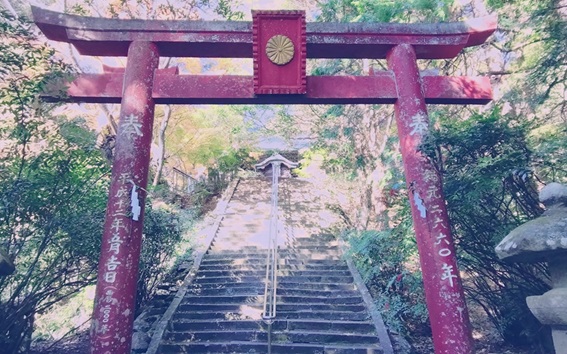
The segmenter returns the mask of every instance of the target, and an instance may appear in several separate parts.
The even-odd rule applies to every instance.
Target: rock
[[[149,345],[150,339],[150,338],[146,333],[142,332],[134,332],[132,338],[132,348],[130,348],[134,351],[139,351],[147,349]]]
[[[565,300],[567,297],[567,288],[556,288],[558,289],[553,289],[540,296],[530,296],[526,298],[526,301],[528,306],[534,315],[542,324],[562,326],[567,322],[567,303]]]
[[[564,204],[567,203],[567,186],[557,183],[553,182],[545,186],[541,191],[539,195],[539,198],[542,203],[547,206],[560,203]]]
[[[524,224],[511,231],[495,248],[496,253],[501,259],[514,262],[534,262],[543,261],[552,256],[558,253],[565,253],[567,256],[567,206],[564,201],[567,201],[567,187],[556,183],[551,183],[542,189],[540,196],[540,200],[547,206],[547,210],[539,217]]]
[[[143,313],[134,321],[133,328],[135,332],[145,332],[149,330],[151,326],[152,325],[148,322],[147,313]]]
[[[193,262],[186,261],[179,263],[178,270],[181,271],[185,271],[191,268]]]

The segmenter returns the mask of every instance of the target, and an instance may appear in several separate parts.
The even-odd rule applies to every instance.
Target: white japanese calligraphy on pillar
[[[129,199],[130,195],[130,191],[131,175],[128,173],[122,173],[119,179],[120,184],[114,196],[114,200],[113,204],[115,207],[111,216],[112,220],[111,224],[112,236],[108,242],[109,251],[114,254],[107,261],[105,265],[104,281],[110,284],[113,284],[119,271],[119,265],[122,263],[117,260],[116,256],[120,254],[120,247],[124,241],[120,233],[128,230],[128,226],[124,218],[128,217],[130,212],[129,208],[131,203]]]
[[[428,119],[425,113],[420,113],[411,117],[411,120],[409,124],[411,130],[409,134],[412,136],[416,134],[422,136],[426,134],[429,128],[428,123]]]
[[[444,263],[442,267],[443,272],[442,275],[441,279],[444,280],[448,280],[450,287],[452,287],[454,286],[453,279],[457,278],[457,276],[458,275],[454,274],[453,266],[449,265],[446,263]]]
[[[133,114],[129,114],[131,115],[126,116],[120,126],[120,134],[124,136],[130,140],[136,137],[143,137],[142,129],[141,131],[142,125],[138,116]]]

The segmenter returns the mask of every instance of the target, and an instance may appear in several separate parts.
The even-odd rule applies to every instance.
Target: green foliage
[[[0,22],[2,33],[0,60],[3,66],[0,72],[0,111],[3,118],[0,122],[0,248],[6,250],[16,265],[16,273],[0,279],[0,344],[3,353],[28,352],[35,314],[48,312],[53,305],[67,300],[95,281],[97,265],[108,191],[109,173],[105,160],[95,145],[95,136],[83,120],[53,116],[52,106],[40,101],[39,95],[53,85],[53,79],[62,79],[71,73],[70,67],[55,59],[53,51],[34,37],[27,23],[4,14]],[[162,261],[169,255],[174,243],[179,240],[179,230],[174,216],[151,208],[146,212],[145,239],[141,263],[140,302],[150,296],[155,283],[163,274]]]
[[[454,1],[446,0],[414,0],[402,1],[380,0],[333,0],[326,2],[318,19],[320,21],[361,22],[432,22],[443,21],[447,19],[449,12],[449,6]]]
[[[529,169],[532,156],[528,143],[527,134],[529,125],[518,122],[512,117],[502,115],[498,108],[484,114],[473,114],[468,120],[441,119],[439,129],[432,132],[422,147],[423,152],[429,156],[443,173],[444,187],[453,232],[457,245],[460,266],[467,274],[464,284],[466,295],[483,308],[502,336],[511,343],[522,344],[535,342],[541,331],[541,326],[527,308],[524,297],[543,293],[549,288],[544,277],[545,269],[542,265],[509,264],[501,261],[493,251],[498,242],[514,228],[526,221],[539,215],[542,211],[537,198],[537,192]]]
[[[249,149],[245,148],[241,148],[236,150],[232,149],[227,151],[217,159],[216,166],[220,172],[228,173],[237,171],[239,168],[246,169],[253,169],[252,162]]]
[[[61,338],[66,334],[82,330],[87,330],[93,310],[93,302],[95,291],[95,285],[90,285],[79,291],[74,295],[53,305],[46,313],[36,313],[34,320],[34,327],[33,340],[35,343],[45,341],[57,340]],[[53,316],[54,312],[58,316]]]
[[[529,137],[529,141],[533,151],[533,157],[532,161],[533,167],[537,175],[542,179],[546,181],[555,181],[561,183],[567,183],[567,127],[561,124],[550,124],[538,128],[532,131]]]
[[[539,1],[527,0],[499,1],[493,0],[488,3],[499,14],[499,25],[502,34],[498,40],[494,40],[495,47],[500,49],[504,56],[504,66],[513,75],[505,80],[507,86],[506,97],[513,106],[517,114],[521,114],[528,118],[534,118],[543,123],[550,123],[565,122],[567,109],[567,102],[565,98],[565,91],[567,87],[567,40],[567,29],[564,6],[557,0],[547,0]]]
[[[469,108],[430,107],[432,126],[438,127],[424,143],[422,149],[444,176],[444,186],[461,268],[465,271],[467,297],[481,306],[507,342],[516,344],[534,341],[542,328],[525,306],[525,296],[546,292],[545,266],[538,265],[505,264],[496,257],[494,247],[510,230],[541,213],[535,180],[565,182],[566,176],[565,87],[566,32],[564,9],[557,0],[535,1],[531,0],[491,1],[487,5],[499,15],[499,29],[488,45],[466,51],[453,60],[418,63],[422,69],[438,68],[445,75],[488,73],[494,77],[493,86],[505,97],[486,113],[480,114]],[[342,209],[349,217],[357,231],[349,232],[354,257],[376,298],[384,299],[383,313],[389,325],[411,334],[420,332],[395,314],[425,306],[421,298],[412,298],[386,290],[393,276],[417,274],[403,240],[413,240],[413,233],[409,227],[403,231],[398,229],[400,221],[410,219],[398,201],[389,201],[390,193],[397,192],[403,180],[396,138],[389,126],[387,108],[340,106],[315,110],[309,134],[316,138],[314,148],[323,158],[326,171],[349,183],[355,196]],[[477,11],[486,11],[475,2],[330,0],[320,4],[319,21],[359,22],[427,22],[450,21],[479,16]],[[312,75],[365,75],[365,67],[385,67],[380,61],[320,60],[312,63]],[[365,224],[360,216],[365,208],[369,208],[370,222]],[[391,274],[387,270],[391,263],[400,265]],[[396,309],[387,312],[385,304]]]
[[[40,103],[38,97],[49,85],[51,79],[64,77],[70,72],[69,67],[53,58],[53,50],[35,40],[29,28],[29,24],[5,14],[1,23],[2,33],[0,60],[2,64],[0,91],[0,109],[4,118],[0,124],[0,140],[2,144],[0,155],[0,247],[6,249],[16,264],[16,273],[0,280],[0,316],[4,319],[0,324],[0,344],[7,354],[26,350],[33,327],[34,313],[44,311],[53,304],[71,295],[94,280],[97,250],[95,236],[101,234],[106,186],[104,161],[92,143],[86,142],[91,134],[81,121],[66,121],[51,118],[49,106]]]
[[[220,194],[226,187],[237,171],[242,169],[249,170],[253,170],[253,160],[250,156],[250,151],[246,148],[241,148],[239,149],[228,149],[213,162],[208,169],[208,175],[207,179],[200,188],[201,197],[203,198],[201,205],[211,196]]]
[[[503,263],[495,256],[494,247],[510,230],[541,213],[534,179],[565,182],[566,178],[565,81],[566,31],[564,10],[556,0],[535,1],[531,0],[491,1],[487,3],[499,16],[499,31],[488,42],[493,45],[468,50],[452,61],[420,62],[420,67],[430,69],[436,67],[444,74],[488,72],[497,79],[493,83],[504,99],[488,112],[479,114],[471,109],[430,108],[433,125],[438,127],[421,147],[444,176],[444,188],[457,245],[459,261],[466,274],[466,294],[483,308],[505,340],[516,344],[535,340],[542,328],[526,308],[525,296],[546,292],[545,267]],[[402,262],[406,247],[401,241],[414,238],[410,229],[395,232],[398,223],[409,218],[396,203],[387,202],[385,208],[378,208],[402,182],[399,155],[395,148],[397,141],[388,128],[387,121],[374,125],[365,123],[387,117],[383,109],[351,109],[343,107],[327,109],[314,120],[311,135],[317,138],[315,146],[324,158],[326,170],[352,183],[354,192],[365,190],[359,181],[373,179],[372,193],[361,193],[360,199],[353,198],[352,205],[344,206],[345,214],[357,216],[369,204],[376,212],[371,218],[379,231],[359,231],[350,233],[354,255],[374,294],[403,313],[407,309],[423,306],[423,302],[387,292],[390,274],[384,271],[392,261],[400,266],[394,274],[413,273],[410,262]],[[360,22],[428,22],[449,21],[478,16],[478,6],[474,2],[330,0],[320,4],[319,21]],[[361,61],[335,60],[320,60],[313,65],[312,73],[316,75],[365,74]],[[405,321],[396,318],[382,306],[388,324],[411,334],[417,334]],[[371,60],[366,66],[383,67],[383,63]],[[363,223],[354,223],[359,230],[370,229]],[[385,149],[377,149],[381,141]]]
[[[252,136],[248,131],[248,125],[244,121],[245,110],[239,107],[216,106],[207,108],[190,110],[183,108],[179,109],[173,117],[168,130],[166,143],[168,151],[178,159],[182,160],[186,165],[196,165],[213,166],[218,163],[219,159],[224,159],[239,150],[248,148]]]
[[[537,2],[538,6],[537,10],[532,14],[532,21],[536,30],[536,40],[542,40],[542,51],[538,51],[537,59],[534,63],[533,70],[530,74],[528,84],[537,85],[538,89],[536,99],[539,104],[546,104],[556,106],[551,109],[552,113],[560,115],[564,121],[567,117],[566,111],[565,94],[567,82],[567,43],[567,22],[565,18],[565,14],[559,11],[560,1],[545,1]]]
[[[439,110],[438,128],[421,147],[444,175],[446,195],[461,265],[465,271],[467,296],[484,308],[504,338],[513,342],[532,340],[540,328],[525,307],[524,296],[543,293],[547,288],[543,266],[511,265],[498,261],[492,248],[512,228],[541,213],[530,176],[565,182],[567,177],[566,166],[565,92],[567,55],[565,18],[558,0],[488,0],[487,5],[500,14],[499,29],[483,59],[469,50],[455,60],[443,62],[442,73],[479,71],[470,63],[483,63],[509,104],[504,116],[499,108],[484,114]],[[0,314],[20,327],[0,327],[4,348],[21,348],[31,327],[29,314],[46,307],[92,280],[103,216],[106,175],[100,156],[92,147],[92,134],[81,121],[51,120],[48,105],[38,103],[37,93],[50,87],[50,77],[63,77],[71,70],[52,57],[53,51],[35,40],[29,33],[29,25],[18,24],[7,14],[3,14],[0,47],[0,103],[4,120],[0,121],[1,146],[0,191],[0,243],[16,258],[19,274],[0,280]],[[324,157],[324,167],[349,183],[354,196],[350,204],[343,207],[358,231],[347,231],[353,256],[378,300],[388,324],[399,331],[413,334],[427,331],[425,310],[407,202],[400,197],[401,167],[388,109],[366,106],[336,106],[323,108],[309,116],[285,110],[280,115],[283,132],[289,137],[307,131],[316,141],[314,150]],[[219,191],[233,172],[244,165],[248,126],[242,122],[255,114],[234,109],[217,108],[200,112],[182,112],[168,138],[168,150],[183,163],[210,165],[209,178],[196,195],[204,201]],[[362,22],[435,22],[475,16],[474,2],[458,8],[457,2],[428,0],[391,1],[383,0],[331,0],[321,3],[319,21]],[[178,238],[175,215],[148,210],[146,214],[147,228],[142,272],[145,278],[158,279],[163,270],[159,265]],[[165,3],[153,9],[117,1],[108,7],[111,17],[128,17],[196,19],[200,5],[209,6],[210,1],[186,2],[183,11]],[[368,65],[378,67],[384,63],[352,60],[321,60],[314,63],[313,75],[364,74]],[[216,1],[216,14],[231,20],[242,17],[227,0]],[[139,282],[142,299],[148,298],[155,281]],[[73,7],[75,12],[90,13],[91,2]],[[22,296],[28,289],[40,291],[41,296]],[[61,275],[66,279],[51,282],[52,275]],[[7,297],[19,290],[8,307]],[[23,315],[14,319],[14,305]],[[438,64],[419,62],[429,69]],[[48,283],[53,286],[46,293],[42,286]],[[70,267],[65,272],[53,265]]]
[[[164,209],[153,209],[149,200],[146,204],[144,220],[144,225],[143,244],[140,261],[139,276],[137,287],[137,307],[147,302],[155,293],[156,287],[168,272],[167,262],[173,255],[176,247],[181,240],[181,232],[180,223],[177,214]]]
[[[369,230],[365,231],[349,231],[345,236],[351,246],[349,252],[373,296],[380,311],[389,328],[399,333],[408,334],[429,334],[428,312],[425,303],[421,274],[417,262],[418,258],[416,242],[413,236],[411,218],[409,214],[409,206],[406,201],[398,200],[403,204],[399,215],[404,215],[403,222],[391,228],[380,231]]]
[[[241,11],[237,11],[233,9],[235,6],[235,0],[218,0],[218,2],[215,9],[215,13],[219,15],[224,19],[231,21],[241,21],[244,17],[244,13]]]

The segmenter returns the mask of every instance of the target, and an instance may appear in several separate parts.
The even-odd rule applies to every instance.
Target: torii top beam
[[[297,82],[303,88],[276,90],[258,90],[258,78],[279,77],[276,81],[290,77],[288,72],[272,72],[259,75],[255,63],[255,76],[235,76],[179,75],[176,70],[156,70],[152,96],[160,104],[331,104],[335,103],[392,104],[399,98],[393,74],[389,69],[365,76],[306,76],[304,60],[308,58],[368,58],[383,59],[392,48],[403,43],[412,45],[418,59],[441,59],[455,57],[463,48],[482,44],[496,28],[496,17],[486,17],[461,23],[420,24],[360,23],[306,23],[299,31],[303,33],[304,47],[300,52],[303,62]],[[106,19],[62,14],[32,6],[35,22],[48,38],[73,44],[81,54],[103,56],[126,56],[130,44],[137,40],[152,42],[157,46],[160,56],[185,57],[224,57],[260,59],[254,46],[255,34],[254,22],[171,21]],[[440,104],[485,104],[493,98],[489,78],[432,76],[422,74],[424,95],[427,103]],[[83,74],[76,78],[68,90],[68,101],[100,103],[119,103],[122,98],[124,68],[105,68],[104,74]],[[277,93],[303,93],[300,95],[282,95]],[[267,92],[272,95],[257,95]]]
[[[81,54],[99,56],[127,56],[129,44],[135,40],[151,41],[157,44],[161,56],[170,57],[210,57],[253,58],[253,27],[252,22],[134,20],[96,18],[64,14],[32,6],[34,21],[49,39],[73,44]],[[464,48],[481,44],[496,30],[496,17],[490,16],[457,23],[418,24],[370,23],[307,23],[306,30],[307,58],[355,58],[384,59],[392,47],[403,42],[414,46],[418,59],[446,59],[455,57]]]

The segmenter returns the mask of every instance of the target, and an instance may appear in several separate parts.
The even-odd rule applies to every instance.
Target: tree
[[[453,60],[419,62],[421,70],[434,70],[443,75],[491,75],[497,98],[494,105],[478,109],[467,107],[429,107],[433,130],[423,149],[443,173],[445,190],[461,265],[466,271],[466,295],[482,307],[506,341],[518,344],[533,340],[540,328],[525,306],[525,296],[544,292],[547,287],[544,279],[536,275],[542,266],[530,267],[506,264],[498,260],[493,248],[508,231],[542,212],[537,200],[537,185],[532,182],[535,176],[542,181],[565,181],[566,138],[564,125],[565,65],[565,9],[559,1],[490,1],[488,10],[480,2],[426,1],[417,0],[404,2],[331,0],[318,3],[320,12],[319,20],[344,22],[357,21],[415,22],[456,21],[466,17],[478,17],[490,11],[498,12],[501,26],[488,43],[478,48],[466,50]],[[350,188],[361,191],[361,196],[341,205],[343,215],[350,219],[352,229],[345,232],[352,245],[355,259],[378,298],[388,298],[382,305],[385,317],[391,326],[411,332],[424,327],[415,325],[425,317],[410,312],[421,301],[419,296],[410,296],[422,292],[413,280],[419,277],[411,228],[402,227],[409,216],[405,191],[393,129],[387,129],[388,108],[335,106],[310,110],[314,113],[291,121],[296,126],[303,126],[315,140],[314,148],[325,157],[323,166]],[[321,60],[312,62],[311,74],[366,74],[369,68],[385,69],[382,61]],[[410,281],[392,291],[397,279],[409,279]],[[379,181],[363,189],[361,181]],[[282,120],[290,122],[289,115],[284,115]]]
[[[66,4],[65,11],[80,15],[92,15],[110,18],[161,20],[199,20],[203,13],[216,18],[223,18],[229,20],[240,20],[245,16],[242,12],[233,10],[229,1],[223,0],[214,1],[206,0],[187,1],[174,5],[168,2],[148,0],[131,3],[122,1],[96,2],[73,1]],[[155,117],[162,117],[158,122],[156,119],[154,139],[155,152],[152,156],[153,179],[151,184],[155,189],[165,176],[164,169],[168,164],[169,170],[174,167],[187,171],[175,161],[167,164],[167,159],[176,160],[182,160],[181,156],[168,152],[168,146],[177,146],[185,143],[181,141],[166,142],[173,134],[166,134],[170,123],[174,124],[186,114],[187,109],[180,109],[174,106],[168,105]],[[190,58],[161,58],[160,68],[179,67],[185,73],[198,74],[210,67],[218,66],[218,60],[207,65],[201,65],[198,59]],[[109,122],[109,128],[103,137],[103,146],[113,145],[104,143],[108,141],[112,142],[116,133],[116,125],[112,107],[104,104],[103,109]],[[75,56],[73,57],[78,68],[80,66]],[[195,164],[195,161],[188,160],[183,162]],[[177,147],[172,151],[178,151]]]
[[[547,279],[540,274],[546,274],[544,265],[508,264],[498,259],[493,248],[514,228],[544,212],[537,199],[537,189],[529,169],[518,166],[529,166],[532,154],[527,137],[530,126],[524,122],[515,121],[515,117],[503,116],[500,110],[496,108],[484,114],[474,114],[466,120],[441,119],[437,128],[423,145],[423,150],[442,172],[449,214],[452,222],[452,232],[456,240],[460,265],[466,273],[464,283],[466,296],[482,308],[505,340],[516,345],[534,343],[541,331],[541,326],[528,309],[524,297],[543,293],[548,290]]]
[[[0,344],[7,353],[14,353],[27,348],[33,325],[34,313],[46,310],[53,304],[71,295],[94,279],[96,271],[96,235],[100,234],[104,209],[105,171],[103,160],[95,148],[92,134],[80,120],[71,121],[51,115],[53,106],[39,102],[39,94],[50,87],[50,79],[63,77],[71,73],[70,67],[55,59],[53,50],[37,41],[30,29],[30,24],[7,13],[2,14],[1,64],[0,105],[3,117],[0,127],[2,150],[0,154],[0,244],[14,260],[18,270],[12,276],[0,279],[0,315],[3,319],[0,325]]]
[[[96,145],[95,133],[87,127],[85,120],[78,118],[71,119],[54,113],[55,106],[41,101],[40,95],[48,90],[54,94],[64,89],[60,82],[72,74],[72,68],[56,58],[54,50],[42,43],[33,35],[30,23],[3,12],[0,22],[2,30],[0,37],[0,110],[2,117],[0,121],[0,248],[4,249],[16,266],[15,274],[0,279],[0,344],[3,353],[28,352],[35,314],[50,310],[51,306],[68,298],[95,281],[98,256],[106,205],[110,170]],[[139,299],[144,300],[152,294],[155,283],[164,274],[163,259],[170,256],[181,235],[175,215],[170,212],[149,209],[146,214],[145,239],[140,269]]]

